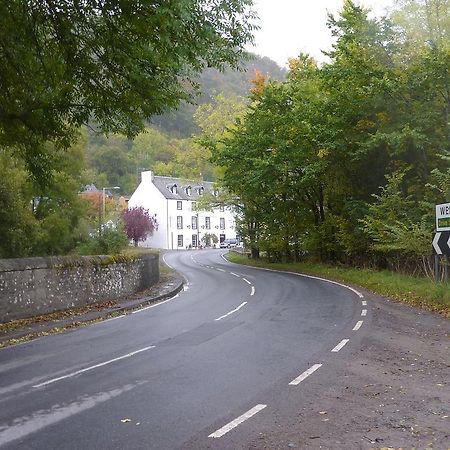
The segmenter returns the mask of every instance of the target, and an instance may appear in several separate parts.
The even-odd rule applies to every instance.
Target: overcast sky
[[[248,50],[263,56],[267,56],[274,60],[281,66],[285,66],[289,57],[296,57],[301,52],[309,53],[319,61],[324,61],[325,57],[321,53],[322,49],[328,49],[332,46],[331,35],[326,25],[327,19],[327,12],[335,13],[342,8],[343,0],[254,0],[254,8],[259,16],[260,30],[255,33],[256,46]],[[386,7],[393,5],[393,0],[360,0],[356,3],[372,8],[375,14],[380,15],[384,12]]]

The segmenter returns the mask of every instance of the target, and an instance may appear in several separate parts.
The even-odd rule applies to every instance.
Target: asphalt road
[[[317,279],[232,265],[222,258],[223,251],[177,251],[166,254],[165,260],[186,278],[185,290],[172,299],[118,318],[68,332],[0,350],[0,449],[123,449],[282,448],[299,446],[301,442],[289,443],[272,433],[292,431],[293,415],[306,400],[313,406],[328,388],[340,383],[343,365],[350,364],[371,332],[372,302],[360,293],[343,286]],[[308,430],[307,448],[315,448],[317,436]],[[342,448],[361,448],[346,444]],[[336,443],[328,448],[341,448]]]

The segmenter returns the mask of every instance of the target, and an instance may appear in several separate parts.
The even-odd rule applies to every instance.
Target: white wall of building
[[[227,207],[221,212],[219,207],[211,211],[196,211],[194,207],[195,200],[184,200],[167,199],[153,183],[153,175],[152,171],[142,172],[142,181],[128,202],[130,208],[142,206],[152,214],[156,214],[158,225],[158,230],[144,242],[140,243],[140,246],[164,249],[185,249],[196,245],[194,234],[198,241],[203,245],[201,240],[206,233],[215,234],[220,243],[220,236],[224,235],[224,239],[236,238],[235,220],[231,211]],[[197,223],[198,229],[193,228],[192,217],[198,217]],[[210,229],[206,228],[206,217],[210,218]],[[182,228],[178,228],[178,217],[182,218]],[[221,229],[221,218],[224,219],[225,228]],[[179,203],[181,201],[181,209],[178,209]]]
[[[152,182],[153,173],[150,171],[146,171],[141,173],[141,182],[130,198],[128,204],[128,208],[138,207],[142,207],[148,210],[151,215],[156,215],[156,219],[158,224],[158,228],[151,237],[148,237],[146,241],[138,244],[141,246],[155,248],[168,248],[167,231],[167,200]]]

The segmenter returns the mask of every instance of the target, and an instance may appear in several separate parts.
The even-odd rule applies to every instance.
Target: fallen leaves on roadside
[[[123,418],[125,419],[121,419],[122,424],[123,423],[126,423],[131,422],[131,419],[127,418]]]

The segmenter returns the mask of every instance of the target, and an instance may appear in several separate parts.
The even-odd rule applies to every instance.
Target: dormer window
[[[174,185],[169,186],[169,190],[170,190],[172,194],[177,194],[178,192],[178,188],[177,184],[172,184]]]
[[[216,188],[213,192],[213,196],[218,197],[219,193],[219,192]]]
[[[191,186],[187,186],[185,189],[186,195],[191,196]]]
[[[201,186],[197,188],[197,192],[199,196],[200,196],[204,194],[204,188]]]

